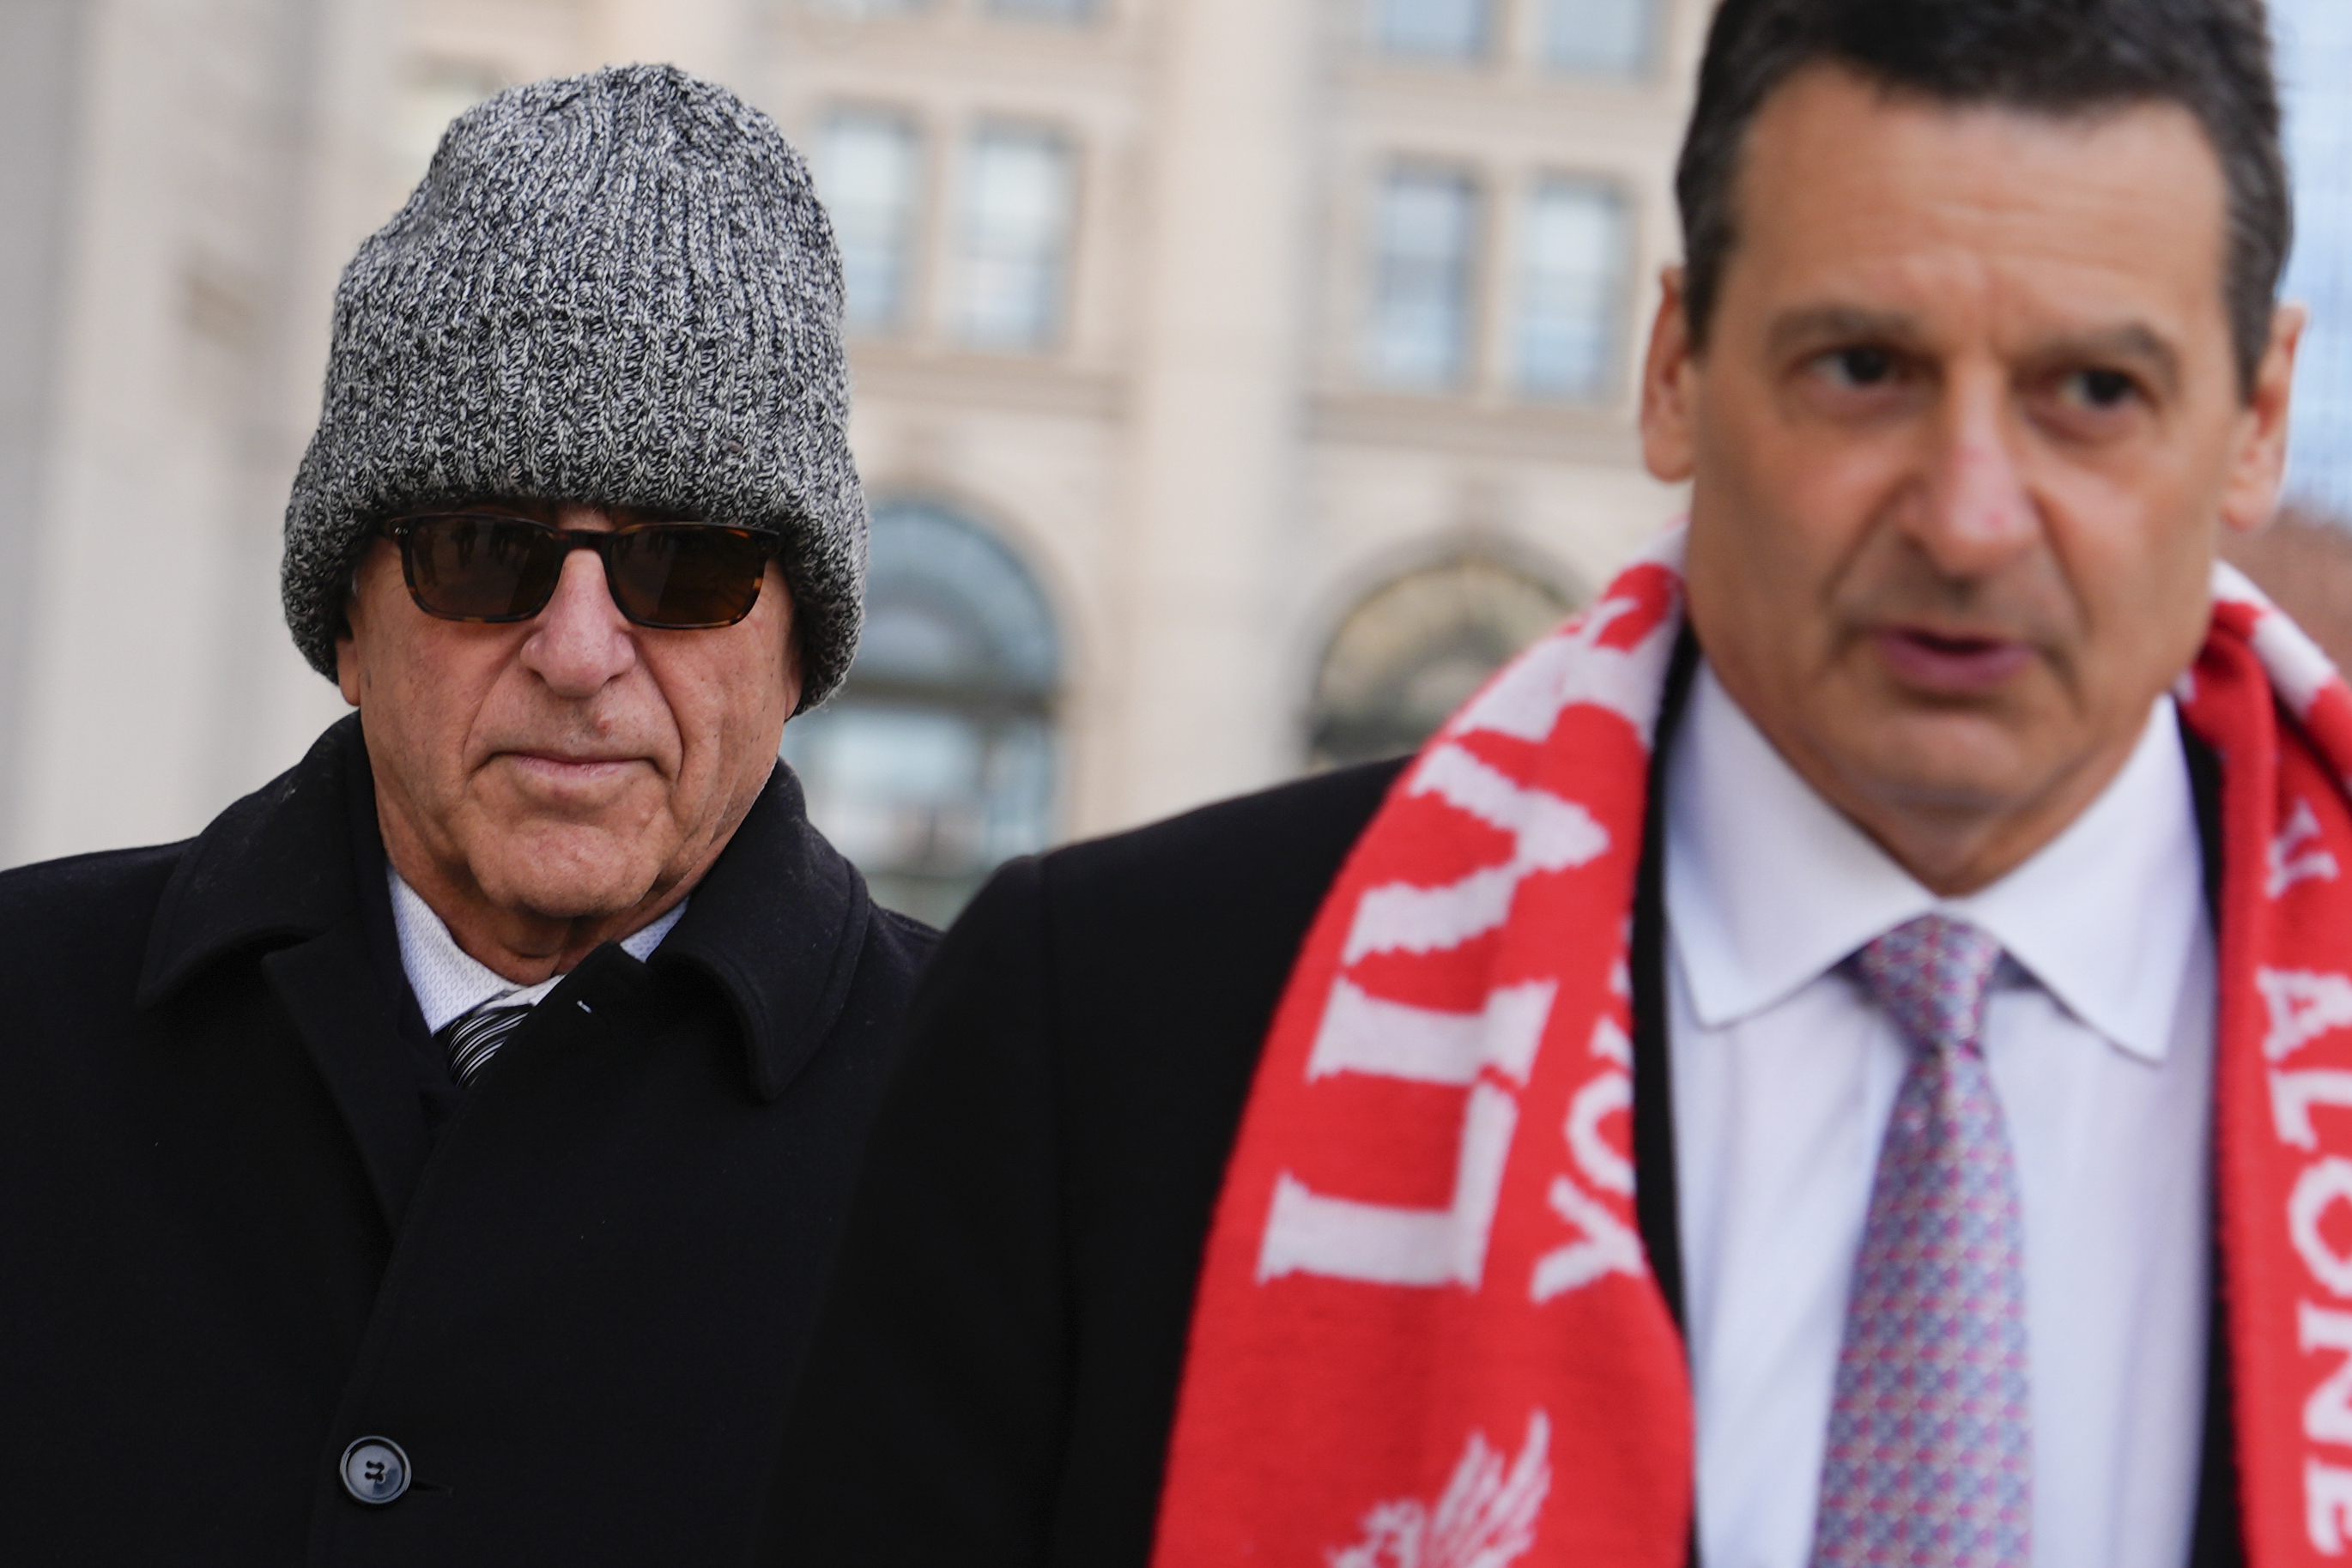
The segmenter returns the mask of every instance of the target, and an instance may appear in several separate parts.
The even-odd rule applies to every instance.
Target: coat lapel
[[[388,1225],[396,1227],[431,1142],[418,1050],[401,1027],[402,1008],[412,1009],[395,953],[380,951],[389,940],[388,893],[373,820],[373,793],[356,715],[330,728],[295,768],[227,809],[188,847],[158,904],[135,999],[141,1008],[163,1007],[197,977],[216,966],[255,955],[321,1077],[352,1138]],[[385,905],[381,922],[369,920],[369,899]]]
[[[261,966],[308,1050],[358,1149],[388,1228],[396,1232],[431,1145],[411,1050],[373,977],[365,939],[357,921],[345,920],[308,941],[268,954]]]
[[[743,1036],[752,1093],[766,1103],[778,1099],[841,1018],[874,910],[861,874],[808,822],[797,778],[781,762],[734,836],[691,896],[685,915],[652,957],[655,967],[684,966],[698,971],[726,994]]]

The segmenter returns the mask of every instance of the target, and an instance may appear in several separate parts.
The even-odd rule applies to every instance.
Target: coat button
[[[395,1442],[383,1437],[364,1437],[352,1441],[344,1451],[341,1463],[341,1482],[349,1494],[360,1502],[374,1505],[390,1504],[400,1498],[409,1487],[410,1469],[407,1455]]]

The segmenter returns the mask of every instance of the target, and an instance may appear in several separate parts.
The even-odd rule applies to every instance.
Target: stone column
[[[51,465],[60,305],[64,286],[84,12],[80,0],[23,0],[0,7],[0,212],[9,215],[0,225],[0,866],[26,858],[17,848],[29,750],[26,698],[30,680],[32,611],[40,579],[35,570]]]
[[[1296,532],[1301,486],[1299,427],[1308,316],[1305,303],[1318,6],[1306,0],[1172,0],[1159,8],[1146,254],[1153,270],[1138,290],[1127,496],[1120,523],[1124,638],[1107,685],[1112,765],[1097,784],[1099,820],[1131,822],[1276,779],[1293,767],[1289,679],[1273,589]]]
[[[299,438],[314,413],[332,271],[357,235],[335,235],[333,262],[310,267],[314,185],[350,188],[352,137],[376,147],[381,119],[340,134],[334,116],[383,103],[321,68],[322,51],[348,13],[381,13],[393,0],[90,0],[79,17],[70,175],[47,387],[44,477],[26,511],[36,533],[23,632],[22,718],[10,740],[18,799],[5,853],[15,861],[171,838],[194,831],[235,795],[289,765],[340,702],[294,655],[277,611],[277,527]]]

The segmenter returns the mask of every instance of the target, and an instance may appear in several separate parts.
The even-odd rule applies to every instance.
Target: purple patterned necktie
[[[1869,943],[1856,965],[1868,988],[1902,1031],[1913,1052],[1882,1145],[1845,1321],[1824,1458],[1812,1560],[1815,1568],[2024,1568],[2032,1563],[2032,1440],[2020,1197],[2009,1140],[1980,1046],[1985,998],[2002,952],[1995,938],[1968,923],[1928,914]]]

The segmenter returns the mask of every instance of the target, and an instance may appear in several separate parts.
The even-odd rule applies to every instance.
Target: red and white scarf
[[[1654,727],[1683,612],[1679,531],[1620,576],[1595,607],[1517,658],[1444,727],[1407,770],[1351,852],[1312,926],[1274,1022],[1226,1176],[1204,1261],[1159,1528],[1156,1568],[1487,1568],[1681,1564],[1691,1535],[1694,1433],[1685,1354],[1634,1228],[1628,943]],[[2256,1568],[2337,1561],[2352,1548],[2352,693],[2310,641],[2232,569],[2220,567],[2209,640],[2179,691],[2186,721],[2221,758],[2223,776],[2216,1145],[2220,1225],[2246,1537]]]

